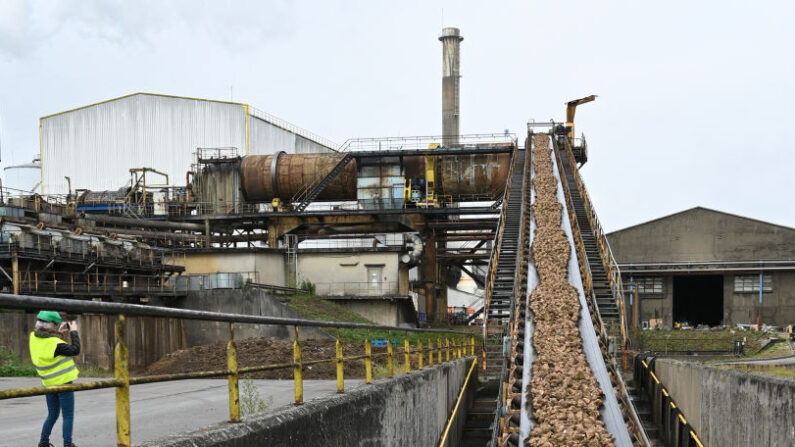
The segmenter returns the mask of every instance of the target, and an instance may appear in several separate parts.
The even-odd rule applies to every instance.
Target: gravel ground
[[[533,365],[533,376],[530,384],[534,419],[536,423],[529,436],[528,445],[542,447],[565,446],[614,446],[613,440],[600,417],[599,409],[602,404],[601,390],[590,369],[583,351],[581,337],[578,326],[580,307],[577,291],[567,281],[567,265],[570,253],[569,243],[561,227],[562,207],[556,196],[557,186],[550,154],[548,134],[534,135],[534,154],[536,202],[532,207],[537,226],[533,246],[533,258],[539,277],[539,284],[531,294],[530,305],[536,319],[533,343],[537,356]]]

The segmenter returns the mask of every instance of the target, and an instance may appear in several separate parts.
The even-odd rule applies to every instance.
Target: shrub
[[[0,376],[13,377],[20,377],[37,376],[35,369],[31,364],[21,362],[18,356],[14,353],[1,348],[0,349]]]

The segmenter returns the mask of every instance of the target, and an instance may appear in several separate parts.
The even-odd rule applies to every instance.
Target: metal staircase
[[[342,159],[338,163],[329,173],[329,174],[313,187],[306,196],[295,208],[296,211],[303,212],[316,197],[344,170],[347,165],[354,157],[351,152],[346,152]]]
[[[591,283],[599,313],[607,331],[612,334],[619,331],[622,323],[619,309],[616,302],[610,280],[601,255],[597,237],[591,225],[583,198],[578,187],[569,157],[570,153],[565,146],[558,150],[562,168],[565,174],[565,180],[575,215],[583,248],[589,264]]]
[[[508,200],[503,206],[507,208],[503,212],[504,219],[499,250],[496,260],[496,265],[492,266],[495,270],[493,282],[487,308],[486,321],[490,324],[504,326],[510,320],[513,307],[516,286],[515,282],[517,266],[517,257],[520,234],[522,204],[525,199],[521,193],[524,179],[525,150],[516,150],[513,172],[511,180],[511,189]]]

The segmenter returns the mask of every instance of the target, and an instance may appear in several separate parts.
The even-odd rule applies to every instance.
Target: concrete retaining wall
[[[667,359],[657,359],[654,367],[655,373],[670,393],[705,446],[790,446],[795,438],[795,380],[721,369],[698,364]]]
[[[394,378],[382,380],[345,393],[314,400],[299,406],[289,406],[249,418],[238,424],[223,423],[216,426],[139,445],[139,447],[182,447],[188,445],[194,447],[248,447],[274,445],[314,445],[347,447],[364,446],[429,446],[437,444],[470,366],[472,359],[462,359]],[[465,412],[458,417],[448,445],[457,447],[466,416]],[[466,402],[462,402],[462,412],[466,407]]]
[[[151,303],[155,305],[165,305],[172,307],[217,312],[244,314],[248,315],[302,318],[299,314],[280,302],[264,291],[259,289],[215,289],[189,292],[187,297],[182,299],[161,302],[152,298]],[[217,341],[228,340],[228,323],[191,320],[184,322],[188,346],[195,346],[213,343]],[[292,339],[294,329],[290,326],[269,325],[235,324],[235,338],[240,339],[256,337],[268,337],[278,339]],[[302,328],[300,331],[302,338],[329,339],[330,335],[319,328]]]
[[[143,317],[128,317],[126,325],[130,368],[135,371],[144,369],[167,354],[181,349],[228,340],[228,323]],[[190,309],[267,316],[290,317],[296,318],[301,316],[262,290],[217,289],[192,292],[185,299],[164,301],[154,298],[149,302],[153,305]],[[115,344],[115,329],[116,315],[80,315],[77,319],[79,325],[82,348],[77,360],[81,365],[110,369],[113,365],[113,351]],[[29,361],[28,335],[35,325],[35,313],[0,313],[0,347],[15,353],[24,361]],[[235,324],[235,338],[268,337],[279,339],[291,339],[293,335],[292,327],[245,324]],[[301,338],[332,338],[329,334],[318,328],[302,328]]]
[[[187,347],[185,332],[182,320],[142,317],[128,317],[126,321],[127,336],[126,340],[129,352],[129,365],[133,371],[142,369],[169,353]],[[113,368],[113,352],[115,344],[115,328],[116,316],[100,315],[82,315],[77,318],[80,331],[81,353],[75,359],[82,366],[91,366],[108,370]],[[17,354],[22,361],[30,362],[28,335],[35,326],[35,314],[13,313],[0,313],[0,346]]]

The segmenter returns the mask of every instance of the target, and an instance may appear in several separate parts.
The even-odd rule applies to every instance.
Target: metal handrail
[[[686,420],[680,407],[676,405],[674,399],[652,370],[648,363],[638,355],[634,362],[634,378],[640,393],[645,391],[651,404],[652,413],[651,417],[658,429],[662,439],[672,443],[679,438],[681,445],[704,447],[701,441],[690,424]],[[680,439],[679,436],[686,436],[690,439]],[[672,431],[678,434],[672,436]],[[665,412],[669,413],[667,418]]]
[[[503,196],[502,205],[497,224],[498,231],[495,237],[493,249],[489,258],[488,271],[488,279],[484,296],[484,327],[483,331],[484,343],[488,334],[488,313],[491,297],[493,290],[493,284],[496,277],[496,265],[499,254],[507,211],[507,205],[511,192],[512,181],[518,148],[514,148],[510,166],[507,176],[505,190]],[[483,367],[485,370],[486,364],[484,360]]]
[[[371,324],[309,320],[297,318],[270,317],[169,308],[119,303],[67,300],[34,296],[25,296],[0,293],[0,307],[14,309],[38,310],[43,308],[78,313],[82,312],[114,315],[118,315],[116,326],[116,346],[114,352],[114,379],[48,387],[34,387],[0,390],[0,400],[62,392],[115,387],[116,394],[117,446],[131,447],[129,385],[208,377],[228,376],[230,422],[240,422],[238,379],[240,373],[293,368],[296,405],[303,403],[303,383],[302,372],[304,366],[325,363],[337,363],[337,393],[344,393],[344,359],[339,329],[336,338],[336,358],[307,361],[302,360],[299,327],[351,328],[444,334],[453,334],[456,338],[445,337],[444,345],[440,334],[434,350],[432,338],[425,349],[419,341],[414,352],[418,354],[418,367],[422,370],[424,353],[429,353],[429,366],[433,364],[434,353],[438,354],[438,361],[442,364],[442,352],[447,361],[474,356],[475,340],[469,332],[440,329],[405,328]],[[125,315],[143,316],[225,322],[229,323],[229,341],[227,345],[227,369],[138,377],[129,377],[128,351],[125,341]],[[294,325],[293,362],[238,368],[237,353],[234,337],[234,323]],[[372,383],[372,358],[387,357],[387,376],[394,377],[394,360],[393,341],[388,338],[386,353],[372,353],[369,331],[365,341],[365,355],[348,357],[348,360],[365,359],[366,383]],[[404,370],[409,373],[411,368],[410,355],[412,350],[407,338],[404,349],[396,351],[405,355],[407,362]]]

